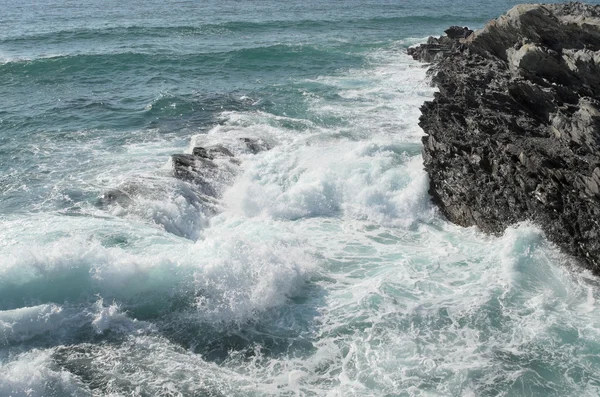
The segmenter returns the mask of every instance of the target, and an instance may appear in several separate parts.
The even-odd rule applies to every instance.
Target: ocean
[[[420,105],[434,95],[424,66],[407,57],[405,50],[454,24],[478,28],[511,8],[517,1],[359,0],[225,0],[185,1],[1,0],[0,17],[0,396],[469,396],[600,396],[600,282],[545,239],[537,225],[525,222],[511,227],[500,237],[448,223],[430,201],[421,154]],[[210,145],[223,145],[235,156],[225,174],[216,173],[210,183],[214,195],[207,195],[195,184],[174,177],[171,155]],[[265,151],[249,150],[244,139],[263,143]]]

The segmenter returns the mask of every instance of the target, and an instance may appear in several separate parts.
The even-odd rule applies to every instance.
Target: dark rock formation
[[[600,272],[600,6],[569,3],[544,5],[519,5],[466,38],[459,37],[457,29],[451,31],[452,37],[430,38],[427,43],[408,52],[416,59],[432,63],[432,81],[439,89],[433,101],[423,104],[420,125],[427,135],[423,138],[424,164],[430,178],[430,194],[450,221],[465,226],[476,225],[486,232],[501,233],[509,225],[519,221],[532,220],[544,230],[548,238],[569,253],[579,258],[593,271]]]
[[[451,27],[444,31],[444,32],[448,38],[453,39],[467,38],[473,31],[467,27],[453,26],[451,26]]]
[[[445,31],[446,35],[438,38],[433,37],[429,37],[427,43],[416,47],[412,47],[407,50],[408,54],[418,60],[429,63],[442,61],[444,59],[450,54],[460,49],[465,49],[464,41],[460,39],[467,39],[474,31],[466,27],[453,26]]]
[[[200,193],[213,197],[219,196],[219,187],[233,178],[234,174],[234,170],[233,165],[238,165],[232,154],[227,148],[219,145],[205,147],[194,147],[192,154],[176,154],[172,155],[172,160],[174,175],[180,179],[192,182],[200,189]],[[226,160],[220,162],[215,160]]]
[[[429,37],[426,44],[415,47],[408,48],[407,52],[414,58],[423,62],[430,63],[443,60],[450,53],[456,51],[459,45],[459,41],[456,39],[452,39],[447,36],[442,36],[438,38]]]
[[[230,184],[235,176],[239,162],[231,150],[221,145],[214,145],[210,146],[198,146],[193,148],[192,154],[176,154],[172,155],[172,160],[174,176],[180,179],[193,183],[199,189],[200,194],[216,198],[220,197],[222,190]],[[240,149],[253,154],[270,149],[269,145],[261,140],[250,138],[239,138]]]
[[[231,185],[239,169],[240,159],[235,156],[233,152],[254,154],[272,148],[269,144],[260,139],[243,137],[238,139],[231,144],[229,148],[219,144],[194,147],[191,154],[175,154],[171,156],[173,176],[188,183],[186,188],[179,186],[177,190],[179,195],[185,199],[188,204],[199,209],[207,216],[212,216],[219,212],[219,205],[218,200],[226,188]],[[96,201],[97,206],[104,209],[116,206],[126,209],[131,209],[139,198],[158,199],[169,196],[171,189],[163,184],[145,183],[132,180],[121,184],[119,187],[105,191]]]

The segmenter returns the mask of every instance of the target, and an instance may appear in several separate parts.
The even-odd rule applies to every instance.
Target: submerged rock
[[[249,138],[240,138],[240,139],[245,145],[250,152],[254,154],[258,153],[262,151],[270,150],[271,148],[267,143],[259,139]]]
[[[117,189],[110,189],[102,194],[97,201],[97,205],[101,207],[105,207],[111,205],[117,204],[124,208],[128,206],[132,203],[132,200],[128,193],[124,192],[123,190]]]
[[[485,232],[501,233],[509,224],[530,219],[544,230],[548,238],[569,253],[575,256],[596,273],[600,273],[600,32],[600,6],[569,3],[541,5],[520,5],[467,37],[459,37],[457,29],[452,27],[448,36],[429,39],[427,43],[408,51],[417,60],[432,62],[432,81],[439,89],[433,100],[422,105],[420,125],[427,135],[423,139],[424,164],[430,178],[430,195],[450,221],[465,226],[476,225]]]

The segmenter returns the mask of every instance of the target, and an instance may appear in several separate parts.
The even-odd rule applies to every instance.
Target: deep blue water
[[[496,238],[447,223],[430,203],[420,152],[419,106],[433,95],[424,67],[406,56],[405,49],[456,24],[478,28],[518,3],[509,1],[171,1],[2,1],[0,16],[0,396],[595,396],[600,394],[600,316],[596,302],[599,282],[550,244],[535,225],[520,223]],[[169,155],[212,144],[222,144],[237,156],[227,177],[215,176],[216,198],[205,198],[197,186],[174,178]],[[254,153],[240,143],[245,137],[265,142],[270,150]],[[106,202],[105,193],[116,189],[127,193],[128,201]]]

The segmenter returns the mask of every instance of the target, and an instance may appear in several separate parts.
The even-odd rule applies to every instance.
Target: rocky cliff
[[[500,233],[510,224],[529,219],[540,226],[550,240],[578,258],[597,274],[600,270],[600,7],[578,3],[542,5],[519,5],[478,31],[460,34],[460,28],[452,27],[447,36],[429,39],[428,43],[408,50],[415,59],[431,63],[432,82],[440,89],[433,100],[422,105],[420,124],[427,135],[423,139],[424,164],[430,178],[430,195],[450,221],[465,226],[476,225],[485,232]]]

